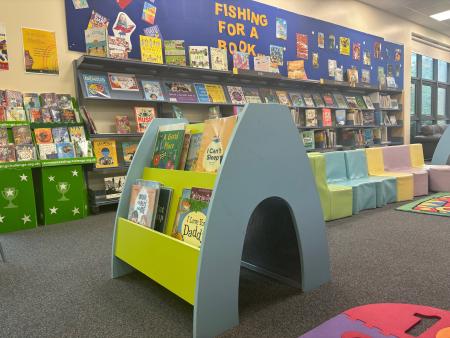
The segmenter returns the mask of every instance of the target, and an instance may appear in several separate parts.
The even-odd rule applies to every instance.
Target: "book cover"
[[[232,103],[238,105],[244,105],[246,104],[246,100],[242,87],[236,86],[227,86],[227,90],[230,97]]]
[[[355,97],[353,96],[345,96],[345,98],[347,102],[349,108],[359,109],[357,108],[359,108]]]
[[[351,69],[347,69],[347,79],[350,85],[351,86],[355,86],[359,81],[358,74],[358,70],[353,68]]]
[[[45,144],[38,144],[39,155],[39,159],[41,160],[56,159],[58,158],[58,154],[56,148],[56,144],[52,143],[47,143]]]
[[[368,128],[367,128],[365,129],[364,130],[364,141],[365,145],[370,146],[374,145],[374,141],[373,130]]]
[[[339,109],[335,111],[336,119],[336,125],[340,126],[344,126],[346,123],[346,110]]]
[[[13,126],[12,129],[13,136],[14,142],[17,145],[27,144],[31,144],[33,143],[32,139],[31,130],[29,126]]]
[[[189,171],[194,170],[196,166],[196,162],[198,158],[198,155],[203,134],[204,133],[194,133],[196,134],[191,134],[191,137],[185,165],[184,170]]]
[[[268,55],[256,55],[258,56],[254,56],[254,70],[260,72],[271,72],[271,63],[270,56]]]
[[[233,55],[233,68],[245,70],[249,70],[250,69],[249,58],[249,54],[247,53],[236,51]]]
[[[362,96],[355,96],[356,101],[358,108],[363,109],[367,109],[367,107],[364,100]]]
[[[169,97],[169,101],[174,102],[180,102],[193,103],[198,102],[197,97],[192,84],[183,82],[165,82],[164,85],[167,91]]]
[[[117,36],[108,36],[108,56],[109,58],[118,59],[128,59],[128,54],[129,46],[128,42],[125,38]]]
[[[296,60],[294,61],[289,61],[287,62],[288,74],[288,78],[295,79],[304,80],[308,80],[304,64],[304,60]]]
[[[375,124],[374,112],[372,111],[363,111],[363,125],[366,126],[371,126]]]
[[[151,25],[154,25],[156,16],[157,7],[151,3],[146,1],[145,0],[144,5],[142,12],[142,20],[146,22]],[[132,2],[130,1],[128,0],[128,2]]]
[[[323,108],[322,111],[322,126],[325,127],[329,127],[333,126],[333,122],[331,112],[332,111],[328,108]]]
[[[185,40],[164,40],[165,57],[166,63],[166,64],[173,65],[186,66],[185,44]]]
[[[51,112],[51,108],[41,108],[41,121],[45,123],[49,123],[53,122],[52,114]]]
[[[64,109],[68,109],[73,110],[74,108],[72,101],[72,96],[69,94],[56,94],[56,103],[57,107],[64,110]]]
[[[56,147],[58,156],[58,159],[64,159],[71,158],[75,158],[75,152],[73,143],[69,142],[65,142],[63,143],[56,143]]]
[[[370,70],[366,69],[362,69],[361,72],[361,82],[363,83],[370,84],[371,81]]]
[[[311,94],[307,93],[303,93],[303,97],[306,107],[310,108],[314,108],[315,106],[313,98]]]
[[[6,113],[7,121],[27,121],[27,117],[26,113],[24,109],[20,107],[9,107],[8,109],[7,107]]]
[[[5,95],[4,93],[5,98],[5,102],[7,107],[23,107],[23,97],[21,92],[12,90],[5,90]]]
[[[257,88],[252,88],[244,87],[243,90],[244,96],[247,103],[262,103],[261,98],[259,94],[259,92]]]
[[[40,108],[30,108],[29,112],[28,112],[31,122],[43,122],[43,120],[42,113]],[[0,120],[1,122],[1,118]]]
[[[6,121],[7,119],[7,114],[6,109],[5,107],[0,105],[0,121]]]
[[[283,40],[287,40],[287,23],[286,19],[276,17],[276,38],[279,39]]]
[[[86,91],[88,97],[110,98],[110,93],[108,84],[106,76],[102,75],[88,74],[84,73],[82,76]]]
[[[160,38],[147,36],[144,35],[140,35],[140,40],[141,60],[144,62],[148,62],[158,64],[163,64],[162,40]]]
[[[159,128],[151,162],[151,167],[155,168],[172,169],[178,169],[180,162],[181,154],[183,146],[185,130],[185,126],[184,122],[179,124],[176,124],[161,126]]]
[[[194,87],[197,95],[198,101],[198,102],[203,103],[211,103],[211,101],[207,91],[205,87],[205,84],[201,83],[194,83]]]
[[[276,93],[279,103],[288,106],[292,106],[292,103],[287,92],[285,91],[277,90]]]
[[[345,125],[352,126],[354,126],[356,124],[355,121],[355,110],[348,110],[346,113],[346,121]]]
[[[187,131],[185,131],[185,132],[182,149],[180,157],[180,160],[179,165],[177,169],[180,170],[184,170],[187,159],[188,152],[191,138],[191,133]]]
[[[58,103],[56,94],[54,93],[42,93],[39,95],[42,103],[42,107],[48,108],[52,108],[52,107],[56,108],[58,107]]]
[[[15,162],[16,160],[16,156],[15,147],[13,144],[9,144],[5,146],[0,146],[0,163],[9,162]]]
[[[76,123],[77,121],[77,117],[75,111],[72,109],[62,109],[61,115],[60,115],[62,123],[63,122]]]
[[[143,80],[141,82],[143,88],[145,99],[151,101],[165,101],[165,98],[162,92],[162,89],[159,81],[155,81]]]
[[[190,66],[196,68],[201,68],[208,69],[210,68],[209,57],[208,47],[206,46],[189,46],[189,56]]]
[[[335,69],[335,73],[334,77],[335,81],[342,82],[343,80],[343,76],[344,72],[342,67],[338,67]]]
[[[36,128],[35,130],[34,128],[35,139],[37,144],[46,144],[53,143],[52,131],[51,128]]]
[[[315,109],[306,109],[305,112],[305,126],[308,127],[317,127],[318,125],[317,114]]]
[[[99,27],[97,28],[89,28],[85,30],[85,34],[86,54],[92,56],[107,57],[108,55],[108,46],[107,29],[104,27]]]
[[[227,103],[227,100],[222,86],[217,84],[205,84],[205,88],[207,92],[212,103]]]
[[[92,28],[103,27],[107,28],[109,24],[109,19],[106,17],[93,10],[90,17],[88,24],[88,28]]]
[[[312,97],[316,107],[324,107],[325,105],[321,95],[319,94],[321,93],[312,93]]]
[[[301,93],[297,92],[293,92],[289,93],[290,98],[293,106],[296,107],[304,107],[306,106],[302,96]]]
[[[273,89],[267,88],[260,88],[259,91],[261,97],[263,102],[266,103],[279,103],[278,100],[276,93]]]
[[[124,176],[116,176],[112,177],[104,177],[105,193],[106,200],[107,199],[115,199],[120,198],[122,192],[125,184],[125,181],[126,177]]]
[[[336,104],[331,93],[325,93],[322,95],[323,99],[324,103],[325,103],[326,107],[330,107],[332,108],[336,107]]]
[[[23,96],[23,102],[25,110],[25,111],[29,113],[31,109],[38,109],[41,107],[40,103],[39,96],[37,93],[24,93]]]
[[[56,123],[58,123],[62,121],[62,110],[56,107],[50,107],[49,109],[52,117],[52,121]]]
[[[88,140],[82,140],[80,141],[75,141],[75,152],[77,157],[93,157],[92,143]]]
[[[140,133],[144,133],[147,128],[156,117],[156,109],[153,107],[134,107],[134,109],[136,124],[137,132]]]
[[[131,164],[132,161],[138,146],[138,142],[123,142],[121,143],[123,159],[125,164]]]
[[[154,37],[160,38],[160,39],[164,40],[161,32],[158,25],[152,25],[154,26],[147,27],[143,29],[144,35]]]
[[[222,116],[220,109],[220,106],[213,106],[208,108],[208,119],[221,118]]]
[[[8,129],[5,127],[0,127],[0,146],[5,146],[9,144]]]
[[[36,154],[35,149],[33,144],[19,144],[21,145],[16,145],[16,157],[17,161],[31,161],[36,160]]]
[[[372,101],[370,97],[366,95],[364,95],[363,98],[366,105],[368,109],[375,109],[375,108]]]
[[[308,59],[308,36],[305,34],[296,33],[296,54],[297,58],[306,59]]]
[[[155,216],[156,210],[156,205],[158,200],[159,188],[137,184],[133,184],[131,189],[130,204],[128,219],[133,222],[151,228],[153,227],[153,221]]]
[[[342,94],[338,93],[334,93],[333,96],[336,102],[337,107],[340,108],[348,108],[348,106],[344,96]]]
[[[199,151],[198,159],[196,165],[195,171],[206,172],[217,172],[219,168],[237,121],[237,116],[231,116],[231,117],[209,120],[205,120],[204,130]]]
[[[138,91],[140,90],[135,75],[124,74],[114,73],[108,73],[108,75],[110,86],[112,90],[123,91]]]
[[[228,71],[228,61],[227,50],[225,49],[210,47],[211,65],[211,69],[215,70],[224,71]]]
[[[306,150],[311,150],[315,148],[314,131],[309,131],[305,130],[303,131],[302,132],[302,137],[304,146]]]
[[[128,134],[131,132],[131,128],[128,116],[115,116],[115,118],[116,132],[119,134]]]
[[[165,229],[167,225],[168,215],[170,208],[171,201],[173,193],[173,189],[168,187],[161,187],[160,189],[158,201],[156,214],[155,221],[154,230],[158,231],[165,234]]]
[[[314,131],[314,139],[315,147],[318,149],[322,149],[326,148],[326,142],[325,144],[326,137],[324,131]]]
[[[96,158],[96,168],[109,168],[118,166],[118,162],[116,146],[116,141],[112,139],[93,139],[93,145],[94,155]]]
[[[74,126],[68,128],[70,136],[71,141],[75,143],[75,142],[86,141],[86,137],[84,127],[82,126]]]
[[[337,61],[332,59],[329,59],[328,62],[328,76],[334,78],[335,76],[335,71],[337,67]]]
[[[52,129],[52,132],[54,143],[66,143],[70,142],[70,136],[67,127],[58,127]]]

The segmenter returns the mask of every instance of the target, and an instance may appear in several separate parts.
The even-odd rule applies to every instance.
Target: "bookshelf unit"
[[[105,104],[122,105],[131,111],[133,106],[151,106],[156,108],[158,117],[174,118],[173,106],[178,106],[183,112],[185,117],[190,123],[201,122],[208,118],[208,108],[218,106],[221,116],[231,116],[236,108],[242,109],[242,105],[234,105],[226,89],[226,85],[261,89],[266,88],[290,92],[300,92],[317,93],[338,92],[344,95],[365,95],[370,96],[377,93],[390,95],[398,101],[400,109],[382,109],[381,114],[395,115],[397,124],[385,125],[382,119],[378,125],[349,125],[341,126],[335,124],[335,111],[340,108],[324,107],[314,107],[320,115],[322,108],[330,108],[333,120],[333,126],[311,128],[298,125],[299,133],[309,130],[326,130],[335,134],[336,145],[328,148],[315,147],[306,151],[327,151],[372,146],[385,146],[393,144],[400,144],[404,142],[404,136],[402,104],[402,90],[385,88],[381,89],[362,83],[351,86],[345,82],[338,82],[330,80],[303,80],[291,79],[277,74],[248,71],[233,72],[160,64],[154,64],[131,59],[121,60],[84,55],[73,62],[74,74],[77,96],[79,104],[88,108],[92,105]],[[169,100],[167,91],[161,86],[166,99],[162,101],[151,101],[145,100],[140,80],[177,81],[192,83],[208,83],[222,85],[227,102],[219,103],[201,103],[173,102]],[[118,91],[110,90],[111,98],[89,97],[86,91],[82,77],[82,73],[97,74],[106,74],[109,72],[135,75],[140,87],[140,91]],[[341,145],[342,137],[346,130],[354,130],[362,135],[366,129],[380,130],[381,137],[377,144],[369,145]],[[90,138],[108,138],[120,140],[125,136],[117,134],[93,134]],[[88,184],[99,177],[91,169],[88,175]],[[299,115],[304,115],[306,107],[288,107],[297,111]],[[116,200],[107,201],[103,200],[101,205],[118,203]],[[90,208],[97,212],[99,205],[93,203]],[[136,140],[140,139],[140,134],[129,134]],[[122,166],[122,175],[127,173],[127,168]],[[377,105],[373,111],[380,110]],[[112,122],[115,116],[111,116]]]
[[[330,280],[329,262],[324,223],[319,199],[308,159],[288,109],[280,105],[270,104],[249,104],[240,115],[218,173],[214,174],[185,171],[146,168],[150,161],[159,126],[188,121],[184,119],[156,119],[149,127],[143,137],[130,167],[117,212],[112,251],[112,277],[118,278],[135,270],[140,271],[193,306],[193,337],[216,336],[239,323],[238,302],[239,274],[242,266],[295,286],[307,292]],[[174,220],[177,206],[177,198],[184,187],[197,186],[214,189],[209,207],[201,247],[197,248],[169,236],[170,228],[164,234],[136,224],[127,220],[131,187],[138,178],[155,180],[173,188],[175,197],[170,208],[169,221]],[[275,172],[279,180],[268,180]],[[285,243],[281,251],[277,245],[281,240]],[[289,162],[285,167],[279,165]],[[181,257],[184,264],[179,264]]]

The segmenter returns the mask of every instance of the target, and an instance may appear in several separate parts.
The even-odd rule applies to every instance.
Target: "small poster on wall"
[[[9,68],[8,55],[7,46],[6,27],[4,24],[0,23],[0,70],[8,70]]]
[[[127,14],[123,12],[119,12],[119,13],[113,26],[113,28],[114,36],[123,38],[128,42],[129,50],[130,51],[132,50],[131,37],[131,36],[136,28],[136,27],[135,23],[131,20]]]
[[[352,46],[352,54],[353,60],[357,60],[356,61],[360,60],[361,54],[361,46],[359,42],[354,42]]]
[[[276,38],[278,39],[287,40],[287,21],[284,19],[280,18],[276,18]]]
[[[318,48],[322,48],[323,49],[325,44],[325,40],[324,33],[320,32],[318,32],[317,38]]]
[[[58,75],[59,73],[58,59],[55,32],[28,28],[22,28],[25,68],[27,73],[52,74]]]
[[[146,1],[144,3],[142,15],[142,20],[152,25],[155,23],[155,22],[157,7]]]
[[[340,37],[340,53],[341,55],[345,55],[349,56],[350,54],[350,39],[347,37]]]
[[[283,66],[284,60],[284,47],[274,45],[270,45],[270,55],[271,63],[278,66]]]
[[[308,59],[308,36],[304,34],[297,33],[296,36],[296,50],[297,58]]]
[[[72,0],[73,4],[75,9],[82,9],[89,8],[89,6],[87,0]]]

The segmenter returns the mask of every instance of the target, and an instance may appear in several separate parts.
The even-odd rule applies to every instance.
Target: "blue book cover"
[[[60,143],[56,144],[56,147],[59,159],[71,158],[75,158],[75,153],[73,143],[67,142],[63,143]]]
[[[83,81],[85,86],[87,97],[91,97],[110,98],[110,94],[108,82],[106,76],[102,75],[90,74],[82,74]]]
[[[211,103],[209,96],[204,84],[200,83],[194,83],[195,90],[197,94],[198,100],[198,102],[203,103]]]
[[[54,142],[55,143],[65,143],[70,142],[70,138],[69,133],[67,127],[59,127],[57,128],[53,128],[52,130],[52,134]]]
[[[151,101],[165,101],[165,98],[162,92],[162,89],[159,81],[154,81],[142,80],[141,83],[144,91],[145,99]]]

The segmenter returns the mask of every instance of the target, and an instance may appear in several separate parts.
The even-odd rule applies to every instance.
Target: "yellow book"
[[[223,88],[221,85],[211,84],[205,84],[205,88],[209,97],[211,102],[214,103],[225,103],[227,102]]]
[[[116,146],[116,141],[112,139],[94,139],[93,144],[94,154],[96,158],[96,168],[109,168],[118,166],[118,160]]]
[[[140,35],[141,60],[144,62],[148,62],[160,64],[163,64],[162,43],[161,39],[159,38],[147,36]]]
[[[204,130],[198,154],[198,157],[195,166],[195,171],[214,173],[218,171],[232,134],[237,120],[237,116],[223,118],[206,120],[204,124]]]

